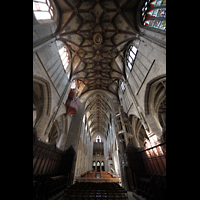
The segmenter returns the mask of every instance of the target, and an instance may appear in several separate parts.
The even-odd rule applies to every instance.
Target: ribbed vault
[[[134,23],[133,10],[137,4],[138,0],[82,0],[63,0],[62,6],[59,0],[60,8],[63,12],[61,20],[61,26],[58,32],[60,35],[59,40],[63,41],[71,52],[72,64],[72,79],[75,79],[81,82],[84,87],[79,93],[81,95],[89,91],[98,89],[105,90],[117,95],[119,80],[124,80],[124,52],[126,49],[129,42],[137,38],[138,31],[137,33]]]
[[[88,126],[91,136],[96,132],[97,132],[101,135],[106,135],[109,121],[110,119],[111,105],[107,97],[102,94],[97,93],[89,98],[86,103],[85,108],[85,113],[87,120]]]
[[[110,95],[118,96],[119,80],[125,81],[125,52],[130,42],[138,38],[138,28],[136,24],[136,14],[137,5],[140,0],[58,0],[58,6],[61,12],[59,27],[55,34],[60,36],[56,39],[64,42],[70,52],[71,66],[71,81],[77,80],[78,86],[78,95],[80,98],[96,90],[96,94],[89,98],[86,104],[85,111],[91,136],[97,133],[101,134],[105,136],[108,130],[108,126],[111,110],[110,102],[106,97]],[[98,92],[99,90],[106,92],[106,96],[101,95],[103,94]]]

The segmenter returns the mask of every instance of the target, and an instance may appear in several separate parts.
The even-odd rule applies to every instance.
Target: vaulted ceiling
[[[72,79],[81,82],[82,88],[81,95],[91,90],[100,89],[105,90],[117,95],[119,79],[124,80],[124,52],[129,42],[135,39],[138,35],[134,23],[134,17],[133,12],[138,0],[63,0],[58,0],[62,13],[60,30],[59,31],[60,38],[58,39],[65,42],[71,53],[72,73]]]
[[[98,93],[96,94],[91,96],[87,101],[85,107],[85,113],[87,120],[88,128],[91,135],[92,136],[96,133],[104,135],[106,138],[107,136],[107,130],[109,125],[111,109],[111,105],[110,102],[106,96]]]
[[[79,97],[90,91],[97,90],[103,90],[117,97],[118,95],[119,80],[125,80],[124,53],[129,43],[138,37],[137,25],[135,23],[137,4],[141,0],[57,0],[61,13],[59,30],[57,31],[58,39],[64,42],[70,51],[72,68],[71,79],[78,81],[79,89]],[[97,133],[102,133],[105,137],[107,132],[110,118],[111,108],[111,103],[103,94],[97,93],[90,97],[86,103],[85,110],[85,114],[87,118],[88,127],[90,131],[91,136]]]

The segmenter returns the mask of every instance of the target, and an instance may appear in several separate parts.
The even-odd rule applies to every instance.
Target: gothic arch
[[[147,3],[147,0],[141,0],[138,5],[136,17],[137,19],[137,25],[139,30],[141,31],[141,29],[144,29],[152,31],[156,33],[159,33],[163,35],[166,35],[166,31],[156,28],[147,26],[144,26],[142,23],[142,10],[145,4],[146,1]],[[166,3],[163,5],[157,6],[155,6],[155,8],[159,8],[161,6],[162,9],[163,6],[166,7]],[[163,20],[167,20],[164,18],[157,18],[157,19],[161,20],[165,19]],[[149,0],[148,3],[149,4],[151,2],[153,2]],[[153,8],[154,10],[154,7],[151,7],[151,9]],[[154,18],[153,16],[152,18]]]
[[[56,44],[58,51],[59,56],[64,70],[67,74],[68,79],[70,78],[72,70],[71,61],[72,63],[72,53],[70,49],[70,47],[69,49],[67,44],[66,46],[66,43],[61,40],[57,39],[59,40],[56,40]],[[67,61],[69,62],[66,62],[66,58],[67,56]],[[65,56],[62,55],[66,54],[65,55]],[[61,50],[63,49],[64,51]]]
[[[35,105],[36,113],[36,119],[33,125],[36,129],[37,131],[37,135],[39,138],[40,140],[43,135],[49,119],[50,118],[51,110],[51,103],[52,105],[51,98],[52,100],[51,93],[50,84],[44,79],[37,76],[33,76],[33,104]]]
[[[33,83],[33,127],[35,126],[42,115],[43,109],[44,100],[43,97],[43,89],[41,84],[34,82]]]
[[[33,24],[40,24],[51,23],[56,22],[58,28],[59,25],[60,11],[57,5],[57,3],[56,3],[52,0],[46,0],[46,3],[43,3],[41,0],[42,4],[43,4],[47,5],[49,8],[49,10],[53,10],[51,12],[53,11],[53,16],[51,18],[45,19],[40,19],[38,18],[37,20],[37,17],[34,11],[34,8],[37,13],[37,10],[34,5],[35,2],[33,1]],[[36,1],[36,3],[39,3],[40,5],[40,0]],[[42,12],[41,10],[40,13]]]
[[[149,82],[146,87],[144,104],[145,106],[145,113],[146,117],[153,119],[157,125],[160,130],[164,131],[164,130],[166,127],[166,75],[162,75],[160,76],[159,76]]]
[[[141,121],[137,116],[133,115],[130,116],[131,125],[133,132],[134,135],[137,140],[138,146],[141,147],[144,145],[144,138],[147,138],[148,140],[148,137],[143,126]]]
[[[150,112],[150,98],[152,95],[153,87],[154,89],[157,85],[159,83],[163,81],[166,81],[166,75],[161,75],[155,78],[150,81],[149,82],[146,87],[144,102],[145,108],[145,115],[149,114]]]
[[[51,103],[52,105],[51,98],[51,91],[50,84],[46,80],[42,78],[37,76],[33,76],[33,84],[36,83],[40,84],[42,88],[43,96],[43,98],[42,96],[44,102],[43,109],[43,114],[45,114],[49,116],[50,116],[51,110]]]
[[[132,66],[131,70],[128,66],[128,60],[130,49],[133,45],[137,50],[138,51],[140,40],[138,39],[136,39],[127,44],[127,46],[126,50],[124,54],[125,59],[126,57],[125,62],[125,68],[124,68],[125,70],[124,75],[125,73],[126,77],[128,77],[130,72],[132,71],[134,64],[135,59],[136,59],[137,55],[136,54],[138,53],[134,53],[135,55],[135,57],[133,60]]]
[[[92,137],[96,133],[100,135],[105,137],[108,130],[108,128],[107,128],[110,121],[110,114],[112,111],[112,99],[111,101],[112,96],[110,97],[109,93],[102,90],[97,91],[99,92],[90,92],[92,91],[87,92],[88,96],[86,96],[85,101],[85,112],[88,124],[88,128]],[[86,94],[84,94],[81,98],[85,97]],[[98,114],[93,114],[96,113]]]
[[[96,138],[99,134],[101,138],[101,142],[105,142],[106,140],[105,134],[104,136],[102,133],[96,132],[92,135],[91,140],[92,141],[96,142],[94,141],[96,141]]]

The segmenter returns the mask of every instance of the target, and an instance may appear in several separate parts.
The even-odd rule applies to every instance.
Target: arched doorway
[[[104,166],[104,162],[102,161],[101,165],[102,171],[105,171]]]
[[[92,167],[95,172],[95,166],[96,164],[94,160],[93,163]]]
[[[145,114],[151,122],[151,126],[153,126],[155,131],[155,127],[157,127],[157,132],[160,132],[159,136],[164,133],[166,134],[166,78],[165,76],[161,76],[149,82],[147,85],[145,97]]]
[[[97,161],[97,172],[100,172],[100,161]]]
[[[133,134],[135,135],[138,145],[138,147],[143,147],[144,145],[144,141],[146,137],[148,140],[148,137],[145,130],[143,125],[141,121],[138,117],[132,115],[131,118],[131,125],[133,130]]]
[[[44,135],[44,132],[46,128],[47,124],[49,120],[51,108],[51,92],[49,83],[45,80],[39,77],[35,76],[33,78],[33,127],[36,129],[37,133],[37,137],[43,141],[45,141],[47,137],[47,136]]]

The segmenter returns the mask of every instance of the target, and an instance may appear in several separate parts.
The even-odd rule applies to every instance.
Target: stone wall
[[[166,75],[166,49],[156,44],[141,36],[140,37],[140,41],[138,47],[137,45],[138,50],[134,64],[130,73],[126,68],[127,83],[129,83],[132,92],[125,83],[126,88],[124,92],[119,87],[119,96],[121,104],[125,112],[129,117],[134,116],[139,118],[142,120],[141,116],[141,112],[149,128],[148,136],[153,136],[155,133],[159,138],[162,134],[161,126],[157,125],[154,118],[145,112],[145,104],[150,103],[146,101],[146,94],[148,85],[154,80],[160,78],[165,79]],[[133,102],[135,98],[136,103]]]
[[[58,51],[64,44],[60,41],[51,40],[57,28],[58,20],[57,16],[55,19],[45,23],[38,22],[34,17],[33,20],[33,47],[39,47],[34,49],[33,56],[33,84],[35,85],[40,84],[42,87],[43,95],[38,101],[40,100],[46,108],[47,112],[42,114],[35,125],[39,137],[42,141],[46,141],[49,133],[54,122],[58,117],[58,122],[60,116],[66,113],[65,103],[67,99],[70,88],[70,84],[69,80],[70,74],[70,70],[71,66],[69,66],[67,71],[65,71],[60,58]],[[60,122],[61,126],[60,128],[61,132],[60,131],[58,142],[61,137],[66,140],[66,136],[63,138],[64,134],[68,131],[70,125],[66,126],[67,130],[65,128],[65,122]],[[33,90],[37,95],[37,86]],[[61,140],[59,144],[60,147]]]

